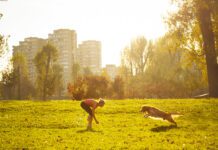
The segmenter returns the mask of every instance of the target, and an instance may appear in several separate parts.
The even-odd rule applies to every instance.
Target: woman
[[[103,99],[100,98],[100,100],[98,102],[93,99],[88,99],[84,100],[81,102],[81,106],[89,115],[87,120],[88,122],[87,130],[92,129],[92,123],[93,117],[97,125],[99,123],[95,116],[95,110],[98,106],[103,107],[105,103]]]

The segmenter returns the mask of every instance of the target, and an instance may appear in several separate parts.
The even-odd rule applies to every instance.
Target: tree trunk
[[[50,51],[48,51],[48,55],[46,67],[46,71],[44,83],[43,90],[43,100],[46,100],[47,98],[47,89],[46,91],[47,86],[48,74],[49,73],[50,59],[51,58],[50,54],[51,56]]]
[[[22,99],[21,98],[21,79],[20,66],[18,66],[18,100]]]
[[[201,3],[197,4],[197,8],[200,26],[200,27],[202,34],[204,45],[203,49],[204,49],[206,56],[207,71],[208,77],[209,93],[210,97],[218,97],[218,69],[217,58],[215,48],[215,43],[213,30],[212,25],[211,17],[211,13],[207,4],[208,3],[207,0],[202,0]]]

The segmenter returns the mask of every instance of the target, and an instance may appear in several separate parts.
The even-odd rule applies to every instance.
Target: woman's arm
[[[92,109],[92,114],[94,119],[97,125],[99,123],[95,116],[95,108]]]

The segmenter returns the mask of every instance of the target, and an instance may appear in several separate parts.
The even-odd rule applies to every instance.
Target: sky
[[[120,63],[120,56],[121,52],[132,40],[138,36],[144,36],[148,39],[155,39],[163,35],[167,30],[165,23],[164,25],[163,17],[167,15],[170,7],[170,0],[0,0],[0,12],[4,15],[0,21],[0,34],[11,37],[9,37],[9,48],[12,49],[12,46],[17,45],[27,37],[33,37],[48,38],[48,34],[53,32],[53,30],[63,28],[71,29],[77,31],[78,44],[86,40],[98,40],[102,42],[102,63],[103,67],[107,64],[114,64],[118,66]],[[0,59],[0,72],[7,64],[7,60],[11,57],[8,54],[4,59]]]

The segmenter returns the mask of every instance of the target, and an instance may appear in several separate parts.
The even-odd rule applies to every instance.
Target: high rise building
[[[99,41],[91,40],[87,40],[89,41],[84,41],[80,44],[79,45],[77,51],[76,49],[75,62],[78,63],[81,67],[82,68],[87,68],[87,67],[95,74],[99,74],[101,70],[101,42]]]
[[[49,42],[57,48],[59,56],[58,61],[58,62],[61,66],[63,69],[63,79],[64,91],[65,89],[64,93],[66,93],[67,85],[68,83],[72,82],[72,67],[74,60],[74,54],[77,47],[77,36],[76,31],[67,29],[57,29],[59,30],[54,30],[52,34],[49,34],[48,39]]]
[[[62,76],[64,89],[62,96],[66,96],[67,90],[67,85],[72,82],[72,72],[73,68],[72,68],[74,63],[78,63],[82,69],[81,70],[84,68],[88,68],[95,74],[99,74],[101,71],[101,42],[93,40],[91,40],[85,41],[80,44],[78,48],[77,47],[77,36],[76,31],[68,29],[57,29],[59,30],[54,30],[53,33],[49,34],[47,39],[46,40],[41,38],[33,37],[27,38],[23,41],[20,42],[18,46],[13,46],[13,51],[14,53],[19,52],[23,53],[26,57],[28,65],[29,78],[32,82],[34,84],[36,80],[36,75],[37,75],[35,66],[34,61],[33,61],[38,51],[41,50],[44,45],[49,42],[50,43],[55,47],[57,48],[58,52],[58,59],[57,63],[63,68]]]
[[[24,41],[19,42],[19,45],[13,47],[13,55],[17,53],[17,52],[22,53],[25,57],[27,61],[28,70],[28,74],[30,81],[34,84],[36,80],[36,74],[37,76],[35,64],[34,63],[34,59],[38,51],[40,51],[45,44],[46,44],[47,40],[41,38],[33,37],[28,37],[30,38],[25,38]]]

